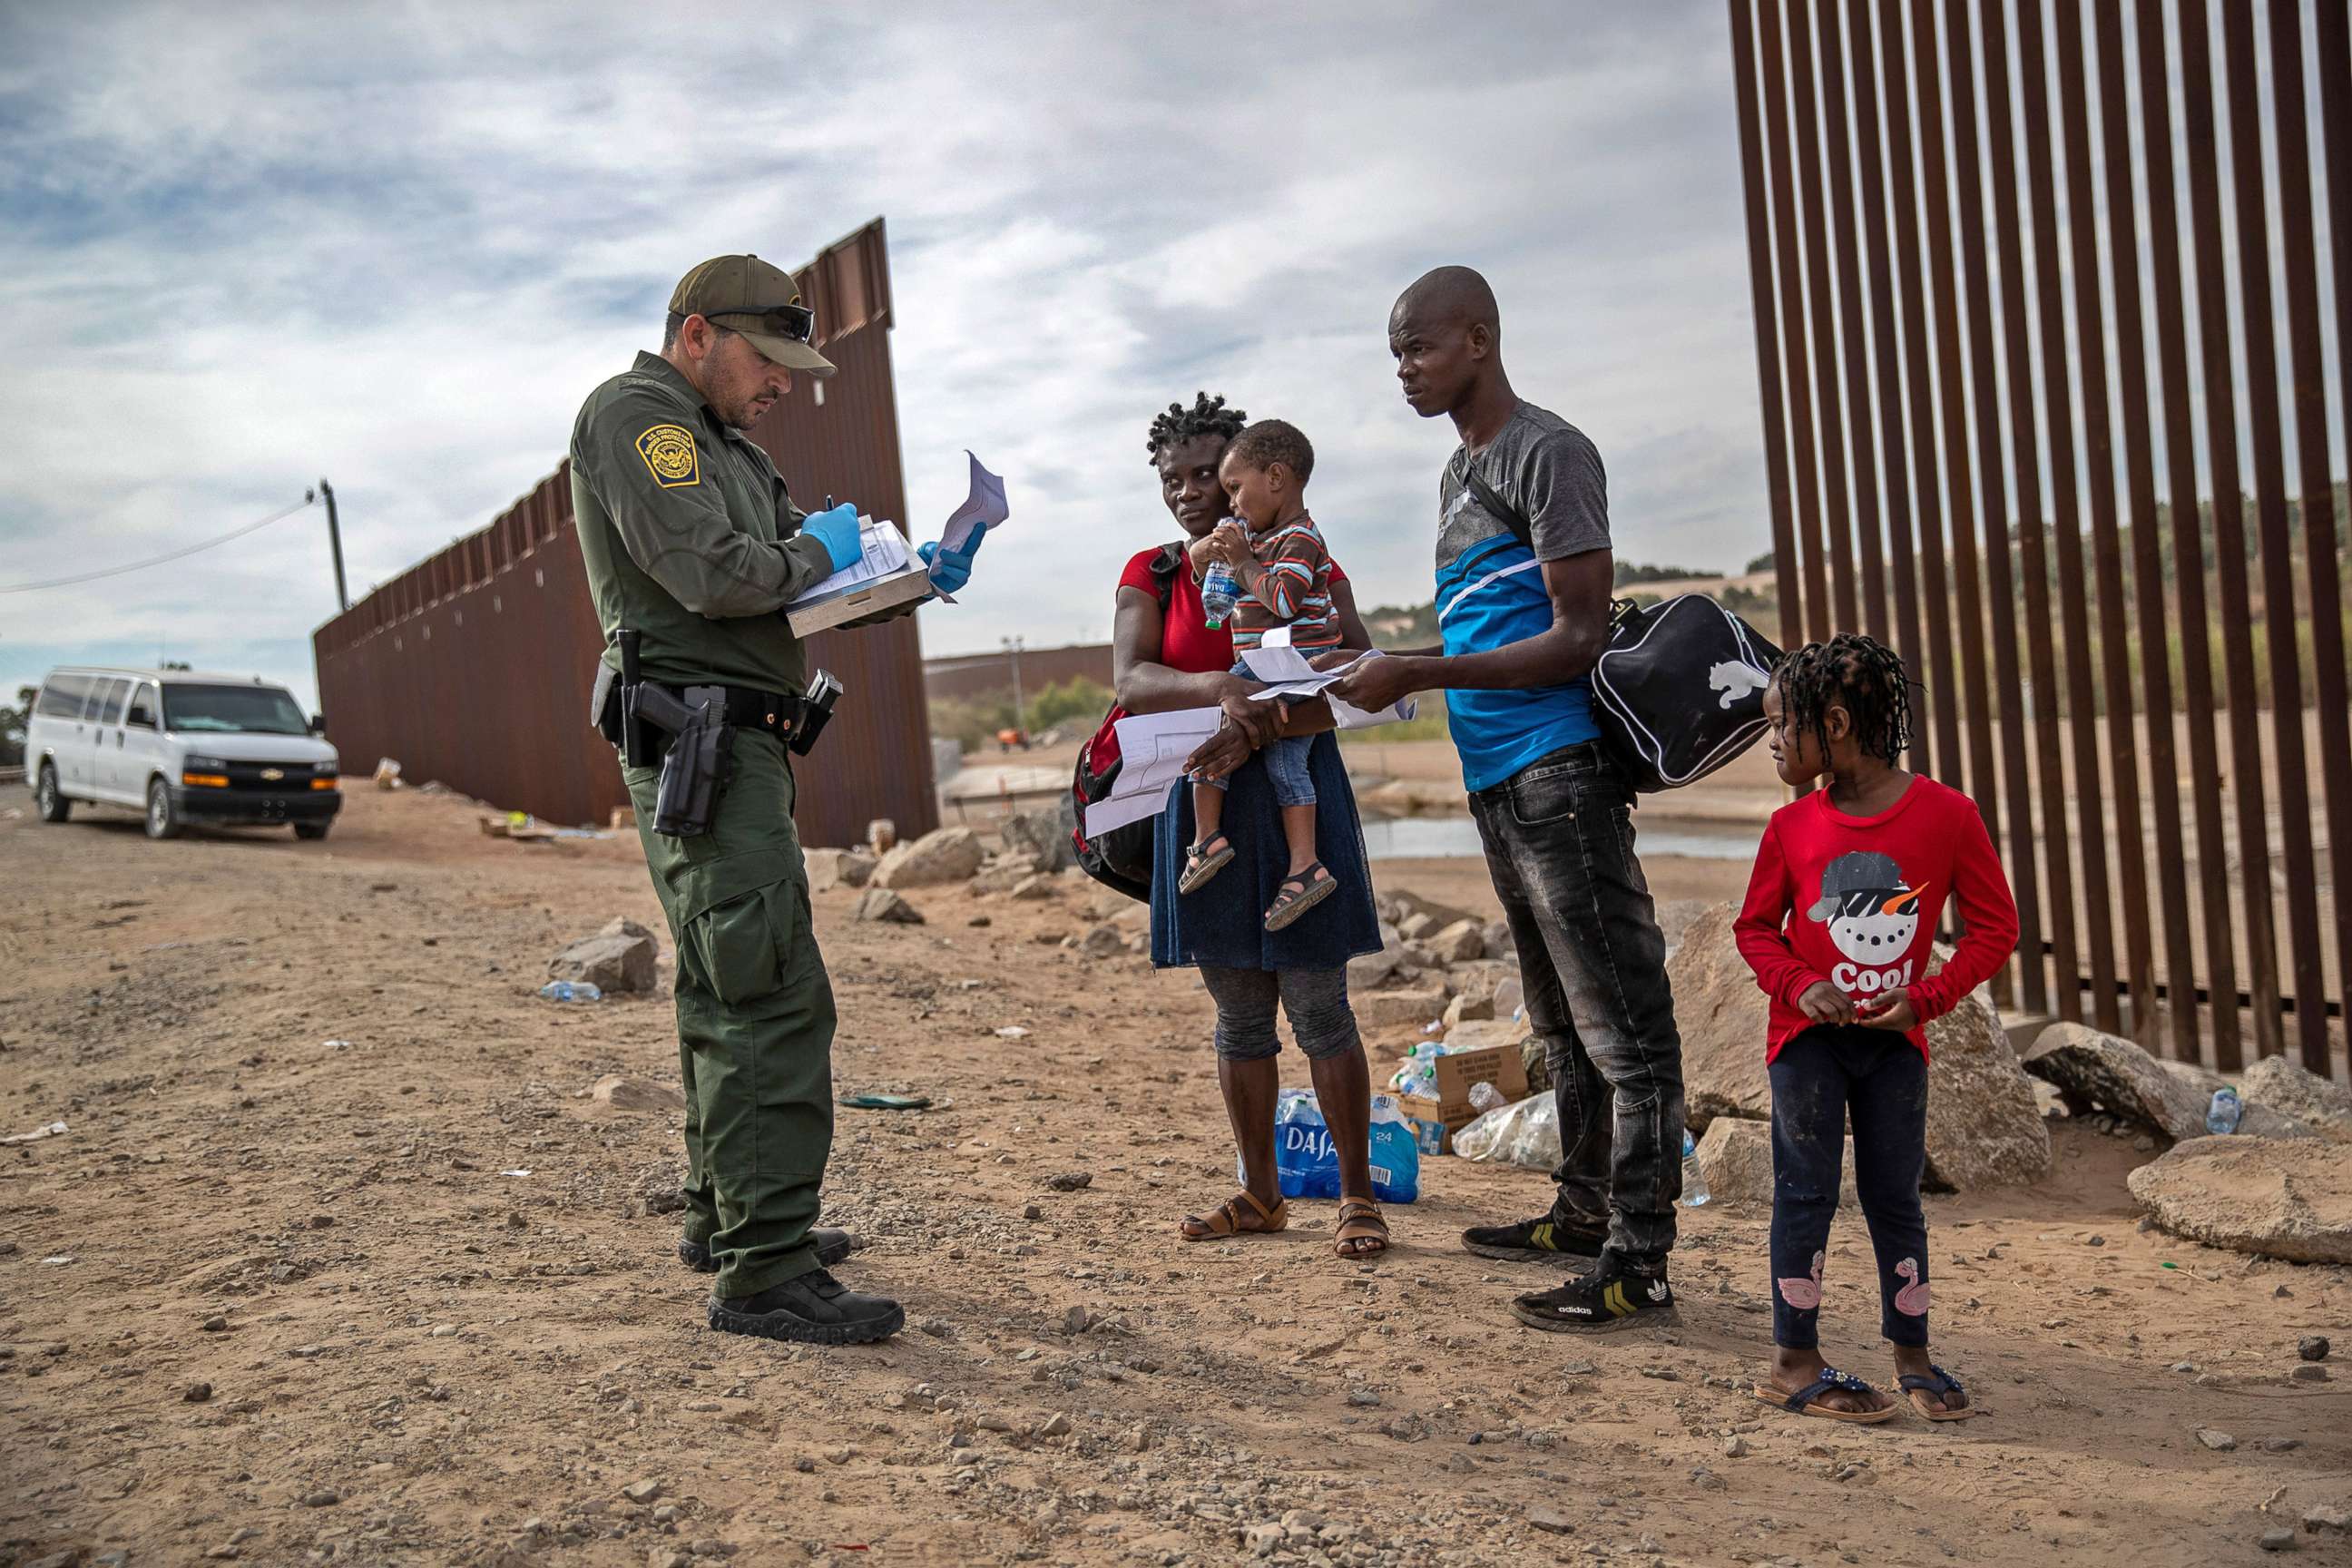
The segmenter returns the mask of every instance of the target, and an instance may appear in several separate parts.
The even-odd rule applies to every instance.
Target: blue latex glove
[[[935,588],[943,593],[951,594],[961,591],[969,581],[972,562],[989,530],[975,530],[963,552],[942,552],[938,542],[924,542],[919,549],[919,557],[931,570]]]
[[[825,546],[834,571],[840,572],[856,562],[863,556],[857,510],[853,503],[842,503],[828,510],[805,515],[801,530],[804,536],[815,538]]]

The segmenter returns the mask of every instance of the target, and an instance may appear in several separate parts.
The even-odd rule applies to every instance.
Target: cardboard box
[[[1450,1153],[1453,1134],[1480,1113],[1468,1099],[1472,1085],[1489,1081],[1510,1102],[1528,1097],[1528,1085],[1523,1062],[1517,1046],[1486,1047],[1440,1056],[1434,1059],[1435,1096],[1396,1096],[1400,1110],[1413,1123],[1417,1140],[1424,1154]]]

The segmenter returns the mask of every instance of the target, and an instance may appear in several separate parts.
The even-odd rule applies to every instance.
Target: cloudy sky
[[[1469,262],[1496,282],[1517,386],[1584,427],[1607,458],[1621,556],[1734,567],[1768,545],[1726,18],[1718,3],[1444,5],[868,7],[482,5],[111,5],[0,7],[0,411],[17,458],[0,473],[0,588],[152,556],[266,516],[325,474],[338,490],[353,595],[485,522],[556,465],[584,393],[655,340],[677,274],[706,255],[745,248],[794,262],[877,214],[889,220],[904,464],[919,539],[961,498],[966,446],[1004,475],[1014,510],[961,604],[922,612],[927,652],[1104,637],[1119,563],[1169,532],[1141,447],[1153,412],[1202,386],[1303,426],[1318,448],[1314,508],[1368,605],[1427,598],[1435,480],[1452,430],[1415,417],[1396,395],[1383,324],[1398,289],[1433,264]],[[184,658],[312,687],[308,635],[335,606],[322,516],[314,509],[185,562],[70,588],[0,595],[0,695],[59,660]]]

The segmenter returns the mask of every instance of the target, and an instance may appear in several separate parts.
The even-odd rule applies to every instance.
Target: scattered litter
[[[322,1043],[322,1048],[331,1050],[346,1050],[351,1048],[351,1042],[341,1039],[330,1039]]]
[[[45,1258],[41,1260],[44,1265],[72,1265],[78,1260],[74,1255],[58,1255]]]
[[[68,1123],[59,1121],[40,1126],[27,1132],[0,1138],[0,1145],[25,1143],[55,1136],[65,1135],[69,1131]]]
[[[840,1096],[839,1104],[851,1109],[891,1110],[917,1110],[929,1108],[932,1102],[929,1096],[870,1092]]]
[[[602,1001],[604,994],[602,989],[593,983],[583,981],[558,980],[550,982],[536,994],[543,999],[565,1003],[591,1003]]]
[[[528,1178],[533,1174],[533,1171],[529,1168],[512,1168],[500,1171],[499,1174],[509,1177]]]
[[[1011,1040],[1016,1040],[1028,1037],[1032,1032],[1027,1028],[1017,1025],[995,1028],[994,1033],[997,1037]]]
[[[402,766],[398,761],[388,757],[379,759],[373,775],[373,781],[378,789],[387,791],[394,791],[404,787],[401,777]]]

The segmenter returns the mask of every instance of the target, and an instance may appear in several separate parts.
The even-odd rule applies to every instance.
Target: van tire
[[[53,765],[46,760],[40,766],[37,780],[36,799],[39,817],[44,823],[58,824],[68,821],[72,802],[60,792]]]
[[[148,789],[145,830],[150,839],[163,840],[180,837],[184,824],[173,802],[169,786],[162,777],[151,779]]]
[[[293,833],[298,839],[313,841],[324,839],[328,835],[330,824],[322,823],[298,823],[293,825]]]

